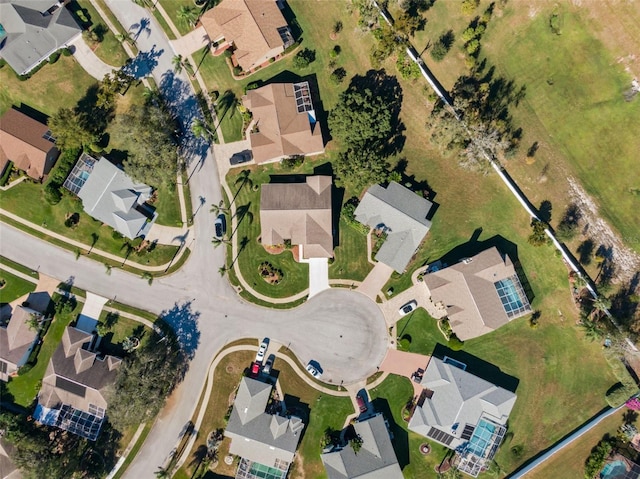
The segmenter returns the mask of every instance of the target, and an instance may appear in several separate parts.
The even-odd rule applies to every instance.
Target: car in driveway
[[[251,151],[245,150],[246,151],[239,152],[232,155],[229,161],[231,165],[235,165],[242,164],[248,162],[252,160],[252,155]]]
[[[275,355],[274,354],[270,354],[267,359],[265,363],[263,368],[263,372],[268,375],[271,373],[272,366],[275,359]]]
[[[258,351],[256,355],[255,361],[260,363],[261,364],[263,363],[268,346],[268,339],[265,338],[261,343],[259,347]]]
[[[364,413],[368,410],[367,403],[363,396],[359,393],[356,397],[356,400],[359,410],[360,413]]]
[[[310,361],[307,365],[305,370],[315,378],[319,380],[322,375],[322,372],[318,364],[313,361]]]
[[[404,316],[410,313],[416,309],[417,307],[417,302],[416,300],[412,300],[401,307],[398,312],[399,312],[400,316]]]
[[[214,223],[215,234],[217,238],[222,238],[226,232],[226,218],[224,214],[219,214]]]
[[[256,379],[260,373],[261,363],[257,362],[253,362],[251,366],[250,372],[250,376],[252,379]]]

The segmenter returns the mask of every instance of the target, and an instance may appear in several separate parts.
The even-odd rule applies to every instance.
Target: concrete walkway
[[[379,261],[374,268],[370,272],[361,284],[356,290],[370,297],[374,302],[393,272],[393,268]]]
[[[203,26],[199,26],[194,30],[176,40],[170,40],[169,42],[176,53],[185,56],[189,56],[208,45],[209,42],[209,38]]]
[[[73,56],[87,73],[99,81],[103,80],[106,75],[119,68],[108,65],[99,58],[97,56],[85,42],[82,36],[78,36],[71,44],[74,48]]]

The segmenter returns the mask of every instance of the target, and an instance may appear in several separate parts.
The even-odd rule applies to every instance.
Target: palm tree
[[[214,237],[212,239],[212,243],[213,243],[215,248],[216,248],[222,244],[229,244],[231,243],[230,240],[225,237],[224,238]]]
[[[199,13],[197,7],[187,5],[183,5],[176,11],[176,16],[179,20],[185,24],[190,27],[194,27],[197,22],[199,17]]]
[[[584,318],[581,323],[581,326],[584,332],[586,337],[592,341],[601,339],[604,334],[598,323],[590,320],[586,318]]]
[[[192,133],[196,136],[204,139],[209,142],[213,140],[215,136],[214,132],[209,128],[205,122],[200,119],[194,119],[191,125],[191,129]]]
[[[218,205],[212,203],[211,207],[210,212],[217,216],[221,213],[229,213],[229,208],[224,207],[224,201],[221,199]]]
[[[172,59],[172,63],[174,68],[174,72],[177,74],[181,73],[184,66],[184,58],[179,54],[175,55]]]
[[[157,90],[153,88],[149,88],[145,87],[144,91],[142,93],[143,98],[145,101],[145,103],[150,103],[154,101],[158,96],[158,92]]]
[[[154,473],[157,478],[162,479],[167,479],[170,477],[170,473],[168,468],[164,468],[160,466],[158,466],[158,470]]]
[[[135,40],[133,36],[130,32],[123,32],[125,33],[120,33],[116,34],[116,39],[121,43],[127,42],[131,45],[135,45]]]
[[[598,321],[604,313],[605,315],[611,307],[611,300],[604,296],[599,296],[592,300],[593,308],[591,312],[591,320],[595,315]]]

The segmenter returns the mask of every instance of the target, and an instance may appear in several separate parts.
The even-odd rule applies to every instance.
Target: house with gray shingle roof
[[[29,321],[32,315],[36,315],[42,317],[41,313],[25,306],[17,306],[13,312],[7,325],[0,325],[0,380],[7,382],[10,376],[17,372],[19,368],[26,363],[39,337],[38,330],[30,328]]]
[[[410,430],[456,451],[460,458],[459,469],[475,477],[494,456],[506,432],[506,424],[517,397],[515,393],[504,389],[466,371],[466,365],[446,357],[441,359],[432,356],[420,384],[424,389],[418,401],[408,425]]]
[[[354,431],[362,441],[360,449],[356,452],[349,443],[332,447],[329,451],[322,453],[321,458],[329,479],[402,479],[403,475],[401,470],[392,444],[389,430],[383,415],[379,414],[357,422],[353,425]]]
[[[277,479],[286,477],[290,465],[294,458],[304,425],[300,418],[269,413],[267,411],[273,387],[269,384],[250,378],[244,377],[240,383],[229,420],[224,434],[231,439],[229,452],[242,458],[239,467],[237,477],[247,478],[264,477],[268,473],[270,478]]]
[[[432,207],[432,203],[396,182],[391,182],[387,188],[377,185],[370,186],[356,209],[354,214],[357,221],[371,228],[384,230],[388,236],[376,255],[375,259],[391,267],[399,273],[403,273],[431,227],[431,222],[427,217]]]
[[[11,67],[16,73],[24,75],[49,58],[52,53],[66,46],[81,34],[81,29],[63,3],[55,0],[0,0],[0,26],[4,33],[4,38],[0,38],[0,55]]]
[[[64,183],[64,187],[77,194],[83,202],[84,211],[94,218],[110,226],[124,236],[130,239],[146,235],[157,217],[156,213],[151,211],[144,203],[150,198],[153,190],[149,185],[136,183],[121,169],[103,157],[98,161],[87,154],[83,154]]]
[[[423,280],[434,302],[440,303],[446,308],[450,326],[458,338],[464,341],[490,332],[514,319],[521,317],[531,312],[531,307],[514,266],[508,255],[502,255],[495,246],[472,257],[465,258],[453,265],[425,275]]]

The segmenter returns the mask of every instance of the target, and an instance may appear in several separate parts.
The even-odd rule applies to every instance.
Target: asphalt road
[[[184,425],[191,419],[212,358],[227,342],[246,337],[267,337],[286,345],[305,363],[310,359],[318,361],[324,371],[323,380],[335,384],[356,382],[369,376],[383,360],[388,346],[388,338],[384,317],[376,304],[361,293],[340,289],[326,290],[295,310],[281,311],[258,307],[242,301],[217,269],[224,263],[224,248],[214,249],[210,241],[213,234],[213,218],[208,212],[208,205],[221,201],[221,191],[214,157],[209,147],[192,138],[187,138],[183,152],[188,159],[193,210],[197,210],[192,237],[185,238],[185,245],[193,250],[185,266],[175,273],[155,280],[151,286],[138,276],[115,269],[108,276],[102,263],[83,257],[76,260],[75,255],[3,224],[0,233],[0,254],[60,280],[111,299],[160,314],[173,326],[185,349],[193,355],[188,372],[160,415],[142,448],[125,474],[125,478],[154,478],[154,472],[173,448]],[[184,74],[175,75],[171,61],[174,54],[166,37],[151,15],[131,2],[124,0],[106,0],[107,4],[125,27],[133,26],[134,35],[139,29],[137,44],[142,56],[131,68],[135,74],[142,75],[150,71],[174,110],[179,116],[187,133],[192,119],[200,114]],[[206,206],[198,209],[201,200]]]

